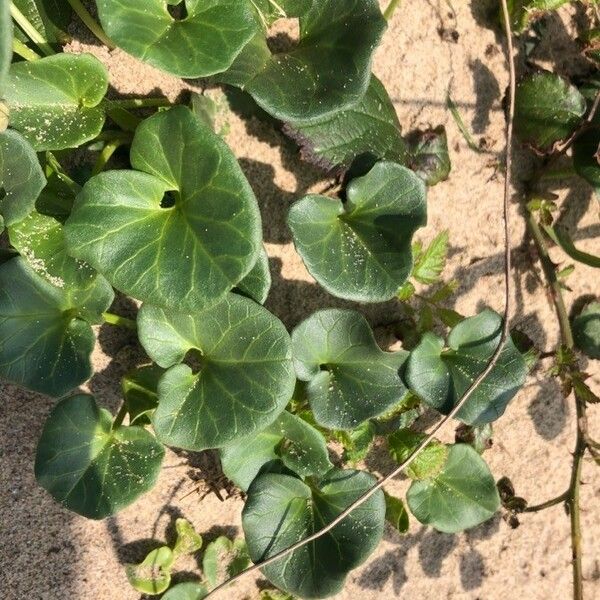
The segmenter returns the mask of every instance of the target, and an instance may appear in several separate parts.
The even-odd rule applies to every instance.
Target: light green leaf
[[[541,150],[550,150],[554,144],[568,137],[580,123],[586,111],[586,100],[576,88],[560,76],[546,72],[540,72],[526,77],[517,85],[515,116],[515,132],[522,142],[529,144]]]
[[[347,187],[347,202],[316,195],[308,196],[293,205],[288,216],[288,223],[292,232],[296,248],[312,276],[332,295],[346,299],[363,302],[382,302],[394,298],[410,273],[412,265],[411,243],[414,232],[427,221],[425,184],[415,173],[395,163],[379,162],[367,175],[353,180]]]
[[[342,430],[334,432],[334,437],[344,445],[343,462],[352,466],[365,459],[375,439],[375,427],[371,421],[365,421],[356,428],[349,431]]]
[[[6,1],[1,3],[0,8],[0,100],[4,99],[4,90],[6,81],[11,63],[12,57],[13,24],[10,12],[10,3]]]
[[[409,528],[409,516],[403,502],[398,498],[391,496],[384,492],[386,507],[385,519],[400,533],[406,533]]]
[[[173,548],[173,554],[174,558],[188,554],[192,554],[196,552],[202,547],[203,541],[201,536],[196,531],[190,522],[183,518],[178,518],[175,523],[177,535],[175,546]]]
[[[242,296],[230,294],[217,306],[190,315],[163,310],[147,305],[143,306],[138,316],[139,338],[148,355],[162,367],[169,369],[161,379],[158,387],[159,405],[153,416],[154,427],[162,441],[169,445],[194,450],[221,447],[237,439],[257,432],[274,422],[292,396],[295,382],[291,358],[290,338],[282,323],[261,306]],[[182,362],[191,349],[200,355],[200,367],[196,373]]]
[[[58,403],[51,412],[45,424],[38,444],[35,463],[35,475],[38,483],[48,491],[54,499],[70,510],[92,519],[101,519],[111,515],[129,505],[154,486],[159,473],[165,450],[151,434],[142,428],[119,426],[112,430],[112,416],[107,410],[98,408],[93,396],[80,394],[66,398]]]
[[[269,264],[269,259],[265,249],[263,248],[256,263],[250,272],[237,284],[236,291],[254,300],[260,304],[264,304],[270,291],[272,281]]]
[[[129,416],[130,424],[144,425],[150,423],[150,418],[158,403],[158,384],[160,379],[166,370],[156,365],[147,365],[132,370],[124,376],[121,382],[122,391]]]
[[[104,111],[100,104],[106,94],[108,86],[108,75],[106,69],[98,59],[88,54],[76,55],[63,53],[33,61],[13,63],[10,69],[5,92],[5,99],[10,110],[9,124],[20,132],[36,151],[74,148],[96,137],[101,130],[105,119]]]
[[[3,219],[5,226],[10,226],[20,221],[33,211],[37,199],[46,183],[44,175],[36,154],[27,141],[17,131],[7,130],[0,133],[0,215]]]
[[[439,128],[416,132],[411,140],[409,166],[425,181],[428,186],[433,186],[447,179],[451,170],[451,165],[445,128],[441,125]]]
[[[405,378],[409,388],[430,406],[447,415],[466,390],[487,365],[499,342],[502,325],[501,316],[490,310],[485,310],[479,315],[465,319],[452,330],[448,339],[448,348],[444,350],[444,341],[434,334],[426,333],[419,344],[411,353],[407,363]],[[509,337],[500,355],[498,363],[457,414],[457,418],[470,425],[478,425],[496,420],[503,414],[509,402],[523,385],[528,371],[524,358]]]
[[[161,600],[201,600],[208,594],[208,590],[203,583],[189,582],[184,582],[176,585],[169,589],[161,598]]]
[[[167,9],[168,5],[184,4],[165,0],[144,0],[143,10],[135,3],[124,0],[96,0],[100,20],[106,32],[115,43],[133,56],[174,75],[186,78],[206,77],[226,70],[244,47],[260,29],[258,19],[247,0],[185,0],[185,17],[180,19],[173,17]]]
[[[64,0],[11,0],[33,26],[46,40],[52,44],[60,44],[65,43],[69,40],[69,36],[65,33],[71,21],[72,15],[71,5]],[[28,41],[26,36],[18,36],[22,37],[23,41]]]
[[[438,234],[432,241],[426,249],[415,254],[415,262],[413,268],[412,275],[418,282],[426,285],[430,285],[438,282],[446,264],[449,242],[449,235],[447,229]]]
[[[202,567],[204,575],[208,583],[209,588],[213,588],[224,580],[234,576],[242,571],[249,565],[250,561],[245,541],[241,539],[237,539],[233,542],[224,536],[220,536],[208,545],[203,556]]]
[[[591,358],[596,359],[600,359],[600,302],[591,302],[583,309],[581,313],[574,318],[572,322],[573,334],[577,347],[585,354]]]
[[[500,507],[500,500],[493,477],[486,463],[470,445],[457,444],[450,447],[447,464],[435,479],[413,482],[407,493],[407,502],[412,513],[423,524],[432,526],[439,531],[447,533],[454,533],[474,527],[491,518]]]
[[[414,461],[405,469],[406,474],[412,479],[419,480],[433,478],[441,471],[445,464],[448,456],[448,447],[437,440],[432,440],[416,457]],[[425,434],[412,431],[408,429],[401,429],[388,437],[388,448],[391,455],[398,464],[400,464],[407,460],[413,453],[421,442],[426,438]]]
[[[383,414],[400,401],[407,391],[397,372],[409,354],[404,351],[384,352],[378,347],[368,323],[359,313],[348,310],[329,309],[319,311],[300,324],[292,333],[294,364],[298,378],[307,382],[306,393],[317,423],[331,429],[352,429],[367,419]]]
[[[332,468],[325,440],[321,433],[304,420],[284,410],[274,423],[258,434],[222,448],[220,452],[222,468],[225,475],[245,492],[262,467],[270,461],[280,459],[286,467],[303,477],[323,474]]]
[[[309,9],[314,0],[251,0],[258,11],[264,25],[269,26],[278,19],[283,18],[296,18],[304,15]]]
[[[131,163],[136,171],[109,171],[90,179],[77,199],[71,215],[66,224],[66,236],[70,252],[98,269],[118,289],[136,298],[155,305],[181,311],[198,310],[218,302],[251,271],[261,251],[261,221],[256,199],[233,154],[220,137],[198,121],[186,107],[178,107],[149,118],[138,127],[131,148]]]
[[[328,524],[376,482],[371,475],[358,471],[333,469],[312,487],[289,475],[269,473],[258,476],[250,487],[242,515],[242,523],[250,555],[254,562],[264,560]],[[306,598],[318,598],[332,595],[340,591],[349,572],[364,562],[375,549],[382,538],[385,518],[385,503],[383,492],[378,491],[327,534],[295,551],[285,559],[261,569],[264,575],[275,585],[285,591]]]
[[[88,379],[92,373],[90,357],[95,341],[93,332],[87,319],[98,309],[106,310],[113,300],[112,290],[101,285],[91,285],[86,291],[74,292],[54,286],[31,269],[23,258],[16,257],[0,265],[0,376],[30,389],[54,396],[62,396]]]
[[[137,565],[126,565],[126,574],[130,584],[139,592],[146,594],[154,595],[162,593],[169,587],[171,580],[171,570],[174,560],[174,556],[170,548],[166,546],[162,546],[150,552],[146,557],[143,562]]]

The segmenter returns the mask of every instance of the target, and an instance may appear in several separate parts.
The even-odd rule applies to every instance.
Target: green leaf
[[[365,459],[368,453],[371,448],[375,438],[375,427],[371,421],[366,421],[351,431],[339,431],[334,433],[335,437],[343,444],[344,450],[342,459],[344,463],[348,463],[354,465]]]
[[[583,309],[581,313],[574,318],[572,322],[573,334],[576,346],[585,354],[589,357],[595,359],[600,359],[600,302],[592,302]]]
[[[245,0],[185,0],[186,17],[179,19],[171,16],[166,6],[185,3],[162,0],[144,0],[143,11],[134,3],[121,0],[97,0],[98,13],[103,27],[111,39],[120,47],[132,55],[156,67],[179,77],[188,78],[206,77],[227,70],[245,46],[261,28],[250,3]]]
[[[404,164],[407,157],[406,143],[401,134],[401,129],[395,109],[384,86],[375,76],[371,75],[370,84],[364,97],[356,104],[310,123],[296,126],[292,123],[286,124],[283,131],[300,144],[302,158],[330,170],[337,166],[347,167],[360,155],[369,154],[379,159],[384,159]]]
[[[254,562],[264,560],[325,526],[375,483],[375,479],[365,472],[334,469],[312,487],[289,475],[269,473],[258,476],[250,487],[242,515],[242,522],[250,555]],[[379,544],[383,534],[385,514],[385,503],[383,492],[377,491],[370,499],[356,509],[327,534],[295,551],[285,559],[261,569],[264,575],[278,588],[301,597],[316,598],[329,596],[341,591],[348,572],[363,563]]]
[[[208,594],[208,590],[203,583],[189,582],[184,582],[176,585],[169,589],[161,598],[161,600],[201,600]]]
[[[92,519],[101,519],[114,514],[130,504],[154,486],[159,473],[165,450],[153,435],[141,428],[119,426],[112,430],[112,415],[106,410],[98,407],[93,396],[79,394],[61,400],[51,412],[45,424],[38,444],[35,462],[35,475],[38,483],[50,493],[54,499],[70,510]]]
[[[16,257],[0,265],[0,376],[30,389],[54,396],[62,396],[88,379],[92,373],[90,357],[95,341],[94,334],[86,318],[96,309],[106,310],[113,300],[112,290],[93,285],[86,291],[78,293],[56,287],[32,270],[23,258]]]
[[[213,99],[206,95],[200,94],[196,92],[192,92],[190,102],[190,108],[195,116],[202,122],[214,131],[215,131],[215,121],[217,114],[217,104]]]
[[[508,7],[512,25],[515,31],[520,33],[526,28],[530,21],[542,15],[545,11],[554,10],[570,2],[572,0],[508,0]]]
[[[147,365],[132,370],[123,377],[121,384],[124,399],[131,424],[144,425],[150,423],[150,418],[158,403],[158,384],[160,379],[166,370],[156,365]]]
[[[575,139],[573,146],[573,167],[578,174],[594,187],[600,186],[600,165],[599,161],[600,155],[600,132],[596,127],[585,131]]]
[[[112,171],[103,173],[89,180],[78,197],[66,227],[66,236],[70,252],[98,269],[116,288],[133,297],[162,307],[183,311],[199,310],[221,300],[255,265],[261,249],[261,221],[256,199],[233,154],[220,137],[198,121],[186,107],[178,107],[149,118],[138,127],[131,148],[131,163],[136,171]]]
[[[551,150],[554,144],[568,137],[577,127],[581,122],[586,110],[586,100],[576,88],[560,76],[546,72],[531,74],[523,79],[517,87],[515,117],[515,132],[522,142],[529,144],[543,151]]]
[[[407,391],[397,372],[408,356],[405,351],[385,352],[378,347],[368,323],[363,316],[356,312],[348,310],[328,309],[317,312],[297,326],[292,335],[294,364],[298,379],[307,382],[306,394],[317,423],[331,429],[352,429],[367,419],[383,414],[400,401]]]
[[[169,587],[171,580],[171,568],[174,561],[174,557],[171,549],[166,546],[162,546],[150,552],[146,557],[143,562],[137,565],[126,565],[126,574],[130,584],[138,591],[145,594],[155,595],[163,592]]]
[[[435,479],[413,482],[407,493],[407,502],[412,513],[423,524],[432,526],[439,531],[447,533],[454,533],[477,526],[492,517],[501,505],[494,479],[486,463],[473,448],[464,444],[457,444],[450,447],[447,464]]]
[[[384,493],[386,508],[385,519],[400,533],[406,533],[409,528],[409,516],[403,502],[398,498],[391,496],[385,492]]]
[[[297,249],[312,276],[332,295],[345,299],[363,302],[382,302],[394,298],[410,273],[412,265],[411,243],[414,232],[426,223],[426,192],[424,182],[409,169],[391,162],[379,162],[367,175],[353,180],[347,187],[347,202],[316,195],[307,196],[292,206],[287,220]]]
[[[253,3],[261,16],[264,25],[269,26],[278,19],[283,18],[296,18],[304,15],[309,10],[313,0],[253,0]]]
[[[33,211],[37,199],[46,183],[44,175],[35,152],[24,138],[17,131],[7,130],[0,133],[0,215],[3,219],[5,226],[10,226],[20,221]]]
[[[493,428],[490,423],[486,423],[478,426],[471,426],[462,424],[456,429],[455,436],[455,441],[458,443],[465,443],[470,445],[476,450],[478,454],[483,454],[484,451],[492,447],[493,441]]]
[[[428,186],[433,186],[447,179],[451,170],[451,165],[445,128],[441,126],[437,128],[418,132],[411,138],[409,166],[425,181]]]
[[[69,36],[65,33],[71,21],[72,15],[71,7],[68,2],[61,0],[11,0],[40,34],[51,44],[61,44],[65,43],[69,40]],[[28,40],[24,35],[23,39]]]
[[[272,282],[269,264],[269,259],[265,249],[263,248],[256,263],[252,269],[236,287],[236,291],[254,300],[260,304],[264,304],[269,294]]]
[[[10,69],[5,92],[5,99],[10,110],[9,124],[20,132],[36,151],[74,148],[96,137],[101,130],[105,119],[104,111],[100,104],[108,90],[108,74],[101,62],[90,54],[76,55],[63,53],[33,61],[13,63]]]
[[[177,535],[175,546],[173,548],[173,556],[176,558],[180,556],[197,552],[202,546],[203,542],[202,538],[195,530],[192,524],[184,518],[178,518],[175,523]]]
[[[291,345],[289,336],[282,323],[265,309],[251,300],[231,293],[217,306],[190,315],[165,311],[145,304],[138,315],[139,338],[148,355],[160,366],[168,369],[158,385],[159,404],[153,416],[154,427],[162,441],[169,445],[194,450],[221,447],[237,439],[257,432],[274,422],[292,396],[295,382],[291,358]],[[195,374],[187,364],[180,364],[191,349],[200,354],[200,368]]]
[[[501,316],[490,310],[485,310],[478,315],[464,320],[451,331],[448,340],[448,348],[444,350],[444,341],[434,334],[426,333],[417,347],[412,351],[407,363],[405,378],[409,388],[427,404],[444,414],[448,414],[474,380],[486,367],[500,340],[502,324]],[[503,414],[509,402],[524,384],[528,369],[523,357],[509,338],[500,355],[498,363],[458,413],[457,418],[468,424],[477,425],[496,420]]]
[[[445,464],[448,456],[448,447],[437,440],[433,440],[420,452],[412,463],[406,468],[405,472],[410,478],[419,480],[433,478],[441,471]],[[397,463],[400,464],[407,460],[413,453],[417,447],[426,437],[426,435],[406,429],[402,429],[388,437],[388,447],[390,454]]]
[[[250,561],[245,541],[241,539],[237,539],[233,542],[224,536],[220,536],[208,545],[203,555],[202,568],[209,587],[213,588],[224,580],[234,576],[242,571],[249,565]]]
[[[449,234],[446,229],[436,236],[429,245],[426,250],[415,253],[415,262],[413,268],[412,275],[418,282],[426,285],[430,285],[438,282],[446,264],[449,242]]]
[[[361,100],[368,88],[373,54],[387,26],[376,0],[322,0],[313,3],[309,11],[300,17],[300,40],[290,51],[272,54],[263,33],[258,35],[244,48],[229,71],[218,77],[222,81],[246,90],[265,111],[282,121],[298,123],[311,121],[350,107]]]
[[[10,3],[6,1],[1,3],[0,10],[0,100],[4,99],[4,90],[6,81],[11,63],[12,56],[13,25],[10,10]]]
[[[556,244],[560,246],[567,255],[579,262],[595,268],[600,268],[600,257],[578,250],[575,246],[568,232],[559,226],[542,225],[542,227],[546,233]]]
[[[270,461],[280,459],[286,467],[303,477],[323,474],[332,468],[325,440],[321,433],[302,419],[284,410],[274,423],[261,432],[248,439],[243,439],[220,450],[221,462],[224,474],[245,492],[262,467]]]

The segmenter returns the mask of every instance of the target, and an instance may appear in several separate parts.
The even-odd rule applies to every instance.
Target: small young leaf
[[[412,275],[418,282],[426,285],[430,285],[438,282],[445,267],[447,258],[449,241],[449,232],[446,230],[438,234],[424,251],[420,252],[415,259],[415,263],[413,267]]]
[[[176,585],[169,589],[161,598],[161,600],[201,600],[209,593],[204,583],[188,582],[184,582]]]
[[[80,394],[61,400],[51,412],[45,424],[38,444],[35,462],[35,475],[38,483],[50,493],[55,500],[74,512],[93,519],[101,519],[114,514],[131,503],[154,486],[159,473],[165,449],[150,433],[139,427],[112,427],[112,416],[107,410],[98,408],[93,396]]]
[[[444,341],[434,334],[426,333],[417,347],[412,351],[407,363],[405,376],[408,387],[430,406],[447,415],[458,400],[488,363],[499,342],[502,324],[501,317],[491,310],[485,310],[477,316],[465,319],[452,330],[448,339],[448,349],[444,350]],[[509,337],[500,355],[499,361],[491,372],[458,413],[457,418],[470,425],[478,425],[496,420],[502,415],[508,404],[524,383],[528,370],[523,357]]]
[[[410,141],[410,151],[409,166],[425,181],[428,186],[433,186],[447,179],[450,173],[451,165],[445,128],[441,126],[437,128],[425,131],[420,131],[415,134]]]
[[[198,551],[202,546],[203,542],[202,538],[195,530],[192,524],[184,518],[178,518],[175,523],[177,535],[175,546],[173,548],[173,554],[174,558],[188,554],[192,554]]]
[[[250,272],[239,282],[234,290],[254,300],[260,304],[264,304],[270,291],[272,281],[269,264],[269,259],[265,249],[263,248],[256,263]]]
[[[234,576],[244,570],[249,565],[250,561],[245,541],[237,538],[233,542],[224,536],[220,536],[208,545],[203,556],[202,566],[205,577],[208,583],[209,588],[213,588],[220,583],[229,578]]]
[[[334,469],[312,487],[289,475],[269,473],[257,476],[250,487],[242,515],[242,522],[250,555],[254,563],[267,558],[325,526],[375,483],[371,475],[359,471]],[[262,569],[265,576],[278,588],[301,597],[315,598],[331,596],[341,590],[348,572],[363,563],[377,546],[383,535],[385,508],[383,492],[379,491],[349,515],[329,533],[295,551],[284,561],[277,562]]]
[[[154,595],[162,593],[169,587],[171,580],[171,569],[174,559],[173,553],[170,548],[165,545],[150,552],[146,557],[143,562],[137,565],[126,565],[126,574],[130,584],[139,592],[146,594]]]
[[[160,366],[168,369],[158,385],[159,404],[153,416],[153,424],[159,438],[168,445],[194,450],[222,447],[235,440],[257,432],[274,422],[292,396],[295,383],[292,363],[290,338],[283,324],[264,308],[251,300],[235,294],[229,294],[220,304],[191,315],[164,310],[148,305],[142,306],[138,316],[139,338],[148,355]],[[196,350],[201,354],[199,371],[195,372],[185,364],[181,364],[190,350]]]
[[[366,421],[351,431],[342,431],[335,432],[335,436],[344,445],[343,459],[344,463],[354,465],[365,459],[372,445],[375,438],[375,427],[371,421]]]
[[[407,502],[412,513],[423,524],[430,525],[440,532],[455,533],[478,525],[492,517],[500,506],[500,500],[493,477],[487,465],[474,449],[464,443],[450,446],[447,462],[442,471],[433,479],[413,482],[407,493]]]
[[[398,498],[391,496],[385,492],[384,493],[386,509],[385,519],[400,533],[406,533],[409,528],[409,516],[403,502]]]
[[[448,447],[437,440],[433,440],[419,453],[414,461],[407,467],[405,472],[410,478],[419,480],[433,478],[441,471],[445,464],[448,456]],[[398,464],[404,462],[414,451],[426,436],[420,433],[414,432],[408,429],[402,429],[388,437],[388,448],[391,455]]]
[[[86,54],[77,55],[63,53],[33,61],[12,63],[4,93],[10,111],[9,124],[19,131],[36,151],[74,148],[96,137],[102,128],[105,118],[104,110],[99,106],[108,89],[108,73],[102,63],[92,55]]]
[[[397,371],[407,358],[406,351],[384,352],[378,347],[368,323],[360,313],[348,310],[329,309],[319,311],[297,326],[292,335],[294,364],[298,378],[302,381],[307,381],[306,394],[317,423],[331,429],[352,429],[367,419],[383,414],[400,401],[407,391]]]
[[[160,379],[166,370],[156,365],[147,365],[132,370],[123,377],[121,384],[123,394],[130,420],[130,424],[145,425],[150,423],[150,416],[156,408],[158,404],[158,384]]]
[[[596,359],[600,359],[600,302],[592,302],[584,308],[580,314],[573,319],[572,326],[575,343],[582,352],[591,358]]]
[[[298,251],[312,276],[331,294],[344,299],[365,302],[381,302],[393,299],[409,275],[412,265],[411,243],[414,232],[426,223],[426,192],[424,182],[408,168],[389,162],[380,162],[365,176],[352,180],[347,189],[346,203],[323,196],[308,196],[293,205],[288,216],[288,222]]]

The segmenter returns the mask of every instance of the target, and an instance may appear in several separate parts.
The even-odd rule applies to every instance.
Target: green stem
[[[133,137],[132,133],[127,131],[113,130],[105,130],[100,133],[94,140],[101,141],[114,141],[119,140],[123,143],[127,143],[131,141]]]
[[[104,312],[102,316],[103,316],[104,322],[109,324],[123,327],[135,331],[137,330],[137,326],[136,321],[131,319],[107,312]]]
[[[114,50],[116,47],[114,43],[106,34],[99,24],[95,21],[91,15],[83,5],[80,0],[68,0],[69,3],[74,11],[91,32],[110,50]]]
[[[114,430],[121,426],[128,412],[128,409],[126,403],[123,403],[113,421],[112,428]]]
[[[32,50],[17,38],[13,38],[12,46],[13,52],[28,61],[33,61],[39,59],[40,57],[37,53]]]
[[[399,7],[401,0],[391,0],[384,12],[384,18],[389,21],[392,17],[396,9]]]
[[[92,176],[99,174],[104,168],[114,153],[119,147],[126,142],[121,139],[114,139],[114,140],[107,142],[100,154],[92,171]]]
[[[114,106],[111,108],[107,106],[106,111],[108,116],[120,127],[127,132],[134,132],[142,120],[140,118],[123,108],[118,106]]]
[[[18,8],[11,1],[10,9],[12,17],[30,39],[37,45],[44,55],[49,56],[56,54],[48,42],[28,20]]]
[[[524,512],[538,512],[546,509],[553,506],[567,501],[569,494],[569,490],[560,495],[547,501],[537,505],[527,506],[524,510]]]
[[[111,108],[133,109],[140,108],[148,108],[169,107],[173,104],[168,99],[163,97],[164,98],[130,98],[114,100],[104,100],[103,103],[106,107]]]

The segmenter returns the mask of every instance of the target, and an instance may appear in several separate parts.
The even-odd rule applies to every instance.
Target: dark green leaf
[[[252,269],[244,279],[237,284],[236,291],[254,300],[260,304],[264,304],[270,291],[272,281],[269,264],[269,259],[267,253],[263,248],[256,263]]]
[[[413,482],[407,493],[407,502],[412,513],[423,524],[432,526],[439,531],[447,533],[455,533],[478,525],[492,517],[500,506],[500,500],[493,477],[486,463],[473,448],[464,444],[458,444],[450,447],[447,464],[435,479]]]
[[[311,534],[329,523],[376,482],[367,472],[334,469],[312,487],[293,477],[281,474],[264,474],[257,477],[250,487],[242,516],[242,523],[251,558],[255,562],[263,560]],[[327,534],[295,551],[284,560],[263,568],[262,572],[272,583],[283,590],[302,597],[315,598],[330,596],[341,590],[348,572],[363,563],[377,546],[383,535],[385,512],[385,500],[382,492],[378,491]]]
[[[569,234],[559,226],[555,226],[553,227],[549,225],[545,226],[543,224],[543,228],[546,233],[556,244],[560,246],[567,255],[579,262],[595,268],[600,268],[600,257],[578,250],[575,246]]]
[[[161,598],[161,600],[201,600],[208,594],[208,590],[203,583],[189,582],[184,582],[176,585],[169,589]]]
[[[429,405],[447,415],[458,400],[479,374],[484,370],[499,342],[502,324],[501,316],[490,310],[485,310],[477,316],[465,319],[452,330],[448,339],[448,348],[444,350],[444,341],[434,334],[426,333],[419,344],[412,352],[407,362],[406,379],[408,386]],[[528,371],[523,357],[509,338],[501,353],[498,363],[458,413],[457,418],[468,424],[477,425],[496,420],[502,415],[508,403],[523,385]]]
[[[214,100],[208,96],[193,92],[191,93],[190,107],[193,114],[206,125],[210,127],[215,132],[215,121],[217,113],[217,106]]]
[[[154,486],[159,473],[165,450],[150,433],[139,427],[117,427],[112,430],[112,416],[107,410],[98,408],[93,396],[79,394],[65,399],[58,403],[48,417],[38,444],[35,463],[35,473],[38,483],[48,491],[54,499],[69,509],[88,518],[101,519],[113,514],[130,504]]]
[[[573,319],[572,325],[575,342],[578,348],[588,356],[595,359],[600,359],[600,302],[592,302],[584,308],[580,314]]]
[[[147,365],[135,369],[126,374],[121,383],[124,399],[131,424],[145,425],[150,423],[150,416],[156,408],[158,404],[158,394],[157,392],[159,380],[166,371],[157,365]]]
[[[298,379],[307,382],[306,393],[317,423],[331,429],[352,429],[367,419],[383,414],[400,401],[407,391],[397,372],[408,356],[405,351],[385,352],[378,347],[368,323],[363,316],[356,312],[348,310],[328,309],[319,311],[300,324],[292,333],[294,363]]]
[[[197,310],[217,302],[250,271],[258,259],[261,247],[261,229],[259,209],[253,193],[231,151],[219,136],[198,121],[186,107],[179,107],[150,117],[137,129],[131,149],[131,164],[137,171],[109,171],[92,178],[84,187],[66,224],[66,236],[71,254],[86,261],[103,273],[116,288],[140,300],[175,310]]]
[[[292,396],[295,382],[291,358],[290,338],[282,323],[261,306],[246,298],[231,293],[222,302],[214,307],[190,315],[164,310],[144,304],[138,316],[140,341],[151,358],[162,367],[169,369],[161,379],[158,388],[159,404],[153,416],[153,423],[157,433],[164,443],[178,447],[196,450],[221,447],[237,439],[257,432],[274,422]],[[185,364],[180,364],[191,349],[201,354],[199,370],[195,373]]]
[[[433,478],[441,471],[445,464],[448,456],[448,447],[437,440],[433,440],[418,454],[413,462],[407,467],[405,471],[408,476],[413,479],[428,479]],[[388,437],[388,448],[391,455],[398,464],[400,464],[407,460],[414,452],[419,444],[426,438],[426,435],[406,429],[402,429]]]
[[[436,236],[425,250],[415,254],[415,260],[412,272],[412,276],[420,283],[430,285],[438,282],[445,267],[448,253],[449,235],[447,229]]]
[[[409,165],[425,182],[429,186],[433,186],[447,179],[450,173],[451,167],[451,163],[448,150],[447,135],[444,127],[441,126],[437,128],[418,132],[411,137]]]
[[[108,75],[106,69],[98,59],[88,54],[76,55],[63,53],[33,61],[13,63],[10,69],[5,92],[5,98],[10,111],[9,124],[20,132],[36,151],[73,148],[96,137],[102,128],[105,118],[104,109],[100,106],[108,87]]]
[[[424,182],[409,169],[391,162],[379,162],[366,176],[355,179],[348,185],[346,203],[323,196],[307,196],[291,207],[288,220],[297,249],[312,276],[330,293],[340,298],[365,302],[382,302],[394,298],[410,273],[412,265],[411,243],[414,232],[426,223],[426,192]]]
[[[600,132],[598,128],[594,127],[578,136],[573,145],[573,165],[576,172],[593,186],[596,187],[600,186]]]
[[[209,588],[213,588],[224,580],[234,576],[244,570],[249,565],[250,561],[245,541],[241,539],[236,539],[233,542],[224,536],[220,536],[208,545],[204,553],[202,564],[204,575],[208,583]]]
[[[146,594],[154,595],[162,593],[169,587],[171,580],[171,570],[174,559],[173,553],[170,548],[166,546],[162,546],[150,552],[146,557],[143,562],[137,565],[126,565],[126,574],[130,584],[139,592]]]
[[[384,492],[386,507],[385,519],[400,533],[406,533],[409,528],[409,516],[403,502],[398,498],[391,496]]]
[[[66,42],[70,37],[65,33],[71,21],[72,13],[70,4],[64,0],[12,0],[15,5],[40,34],[49,42],[53,44],[61,44]]]

